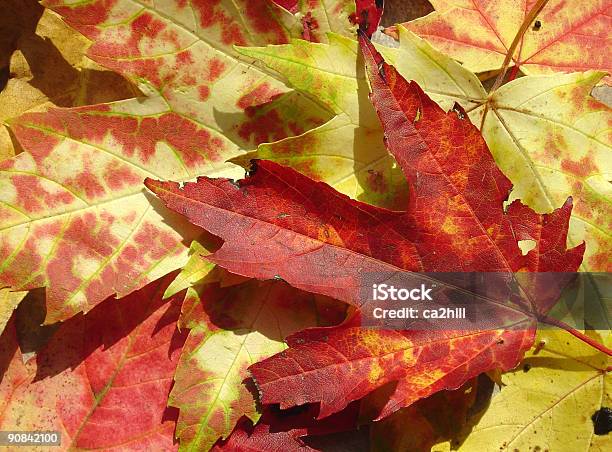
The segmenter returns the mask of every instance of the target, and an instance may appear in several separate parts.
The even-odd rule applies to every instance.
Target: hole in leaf
[[[535,248],[536,244],[535,240],[531,240],[527,239],[529,240],[522,240],[518,241],[518,245],[521,251],[522,255],[525,255],[530,251]]]
[[[382,79],[385,83],[387,82],[385,70],[384,61],[378,64],[378,68],[379,74]]]
[[[457,116],[459,120],[464,120],[466,115],[464,109],[457,103],[455,103],[453,107],[453,110]]]
[[[594,426],[594,433],[597,435],[605,435],[612,431],[612,409],[607,407],[603,407],[594,413],[591,418],[593,422]]]
[[[251,159],[249,163],[249,165],[246,172],[247,177],[249,177],[253,176],[257,172],[258,166],[257,159]]]
[[[533,26],[533,30],[535,31],[539,31],[541,29],[542,25],[541,21],[540,20],[536,20]]]

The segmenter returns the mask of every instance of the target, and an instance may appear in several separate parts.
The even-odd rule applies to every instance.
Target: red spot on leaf
[[[144,36],[151,38],[156,38],[160,32],[164,30],[166,26],[163,22],[154,18],[150,13],[143,13],[132,22],[130,26],[133,33],[133,38],[138,42]]]
[[[288,43],[288,38],[286,30],[282,26],[280,22],[269,12],[270,5],[268,0],[249,0],[246,4],[246,15],[254,28],[257,32],[268,35],[274,34],[274,37],[267,38],[271,43],[276,44],[281,44]]]
[[[127,165],[123,165],[116,161],[114,161],[107,165],[104,171],[104,180],[111,190],[119,190],[125,187],[133,186],[141,183],[141,177],[130,169]]]
[[[210,90],[208,87],[208,86],[203,85],[198,87],[198,95],[200,100],[204,101],[208,99],[210,95]]]
[[[69,23],[74,26],[89,26],[102,24],[107,21],[109,13],[117,3],[118,0],[99,0],[82,4],[66,6],[60,6],[65,4],[64,0],[60,2],[55,1],[59,6],[55,6],[53,1],[47,2],[46,6],[51,7]]]
[[[119,243],[117,238],[110,231],[110,225],[103,222],[92,212],[86,212],[80,216],[72,219],[59,239],[55,253],[51,258],[47,266],[47,274],[55,290],[47,292],[47,301],[50,310],[55,314],[65,312],[73,312],[74,306],[65,302],[66,298],[71,298],[74,293],[81,289],[82,277],[79,271],[79,266],[81,259],[101,262],[103,258],[110,255]],[[80,310],[89,310],[92,306],[79,306]]]
[[[313,42],[318,42],[317,36],[313,32],[319,29],[319,25],[317,20],[313,17],[310,11],[302,17],[301,21],[303,29],[302,34],[302,39]]]
[[[37,129],[27,127],[30,117],[27,113],[20,118],[20,121],[13,126],[13,130],[23,148],[27,150],[33,157],[38,167],[44,165],[44,161],[60,142],[60,138]],[[6,160],[0,164],[0,167],[4,169],[13,165],[12,160]]]
[[[141,248],[140,252],[144,255],[148,254],[150,258],[157,260],[160,259],[169,253],[172,249],[176,247],[176,239],[166,231],[162,231],[155,225],[151,223],[145,222],[139,230],[134,239],[135,243]]]
[[[193,64],[194,62],[192,52],[189,50],[186,50],[179,52],[176,57],[177,58],[177,62],[181,65]]]
[[[296,171],[299,171],[300,173],[310,177],[317,177],[317,171],[314,166],[314,159],[301,159],[300,161],[293,165]]]
[[[237,102],[237,106],[243,110],[255,106],[270,102],[283,93],[275,88],[271,88],[267,82],[265,82],[256,86],[256,87],[246,94],[241,97]]]
[[[204,75],[204,80],[209,84],[207,85],[203,84],[203,85],[198,86],[198,93],[200,100],[204,101],[208,99],[210,95],[210,86],[219,79],[224,72],[226,70],[227,66],[225,62],[218,58],[213,58],[206,64],[206,71]]]
[[[201,27],[206,29],[218,25],[221,29],[221,37],[224,44],[247,45],[247,42],[243,34],[241,25],[233,18],[227,15],[220,6],[220,0],[191,0],[192,7],[198,12]]]
[[[91,55],[97,60],[105,61],[105,58],[115,59],[119,56],[126,57],[133,57],[146,56],[151,50],[147,48],[141,48],[143,39],[151,43],[156,40],[167,40],[171,42],[170,36],[174,31],[164,34],[163,37],[159,35],[166,29],[166,24],[160,20],[155,18],[151,13],[145,12],[134,19],[130,24],[123,27],[123,32],[114,40],[102,39],[96,40],[90,51]],[[134,62],[122,60],[113,62],[118,66],[117,70],[123,69],[121,65],[130,65]]]
[[[97,177],[94,172],[95,170],[91,161],[91,156],[85,153],[82,160],[83,170],[79,172],[73,177],[65,180],[64,184],[73,188],[84,195],[88,199],[92,199],[103,196],[105,193],[104,187],[98,182]]]
[[[260,143],[280,140],[287,136],[283,122],[276,110],[272,110],[262,113],[254,113],[259,110],[255,107],[247,107],[246,112],[248,119],[240,125],[238,133],[241,138],[249,141],[252,137],[255,143]]]
[[[587,262],[590,267],[598,270],[604,272],[612,272],[612,265],[609,254],[606,250],[597,252],[589,257]]]
[[[214,58],[210,60],[208,68],[208,74],[207,81],[211,82],[215,82],[223,73],[226,69],[226,64],[222,60],[217,58]]]
[[[52,241],[58,234],[61,228],[61,222],[57,221],[53,221],[40,225],[36,225],[19,252],[18,252],[2,275],[2,284],[11,286],[16,289],[30,289],[43,286],[45,282],[43,275],[32,270],[41,268],[43,259],[38,248],[38,241],[42,238]],[[4,238],[0,250],[0,260],[5,263],[14,250],[14,244],[10,245]]]
[[[57,186],[57,190],[50,191],[42,185],[41,180],[34,176],[17,174],[11,177],[12,184],[16,191],[16,203],[27,212],[33,213],[45,210],[52,210],[57,209],[61,206],[69,204],[74,200],[74,196],[63,188]]]
[[[597,171],[597,167],[593,162],[591,157],[587,155],[579,161],[568,160],[566,159],[561,162],[561,168],[565,171],[574,175],[578,177],[583,178],[587,177]]]

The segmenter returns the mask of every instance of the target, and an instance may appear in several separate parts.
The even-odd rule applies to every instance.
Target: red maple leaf
[[[146,184],[171,208],[225,241],[221,248],[208,258],[232,272],[261,279],[280,278],[297,287],[331,296],[360,307],[365,274],[376,272],[418,271],[423,272],[575,272],[582,259],[584,244],[567,251],[566,238],[572,200],[549,215],[540,215],[516,200],[505,208],[512,184],[497,167],[480,132],[472,125],[460,105],[447,114],[413,82],[405,81],[393,67],[386,64],[362,32],[361,42],[373,91],[371,98],[385,130],[385,141],[410,185],[410,200],[404,212],[393,212],[349,199],[324,183],[316,182],[291,169],[268,161],[258,161],[249,177],[236,183],[226,179],[199,178],[196,183],[178,184],[147,179]],[[342,410],[347,404],[388,383],[397,385],[378,418],[443,389],[457,388],[470,378],[493,368],[512,369],[533,341],[537,316],[528,315],[508,329],[445,331],[399,331],[364,329],[358,314],[339,327],[309,329],[288,338],[289,349],[250,367],[264,404],[281,403],[281,408],[320,401],[320,418]],[[550,298],[532,300],[539,315],[551,307]],[[524,256],[517,242],[531,239],[536,246]]]

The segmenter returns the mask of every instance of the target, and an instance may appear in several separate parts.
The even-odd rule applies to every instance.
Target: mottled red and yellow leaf
[[[45,347],[37,352],[36,358],[24,364],[16,340],[14,327],[11,323],[0,339],[0,369],[6,369],[0,384],[0,429],[9,430],[59,431],[61,435],[61,450],[87,449],[154,450],[177,450],[174,435],[176,412],[167,408],[167,400],[181,348],[185,338],[176,330],[181,298],[177,296],[166,302],[162,301],[162,295],[168,280],[153,283],[121,300],[108,300],[86,315],[74,318],[61,325]]]
[[[316,126],[329,118],[329,113],[241,57],[232,46],[281,43],[302,32],[297,17],[267,0],[250,1],[190,2],[175,0],[159,3],[138,4],[128,0],[89,0],[78,3],[50,0],[45,4],[61,15],[65,21],[93,41],[87,56],[138,83],[146,97],[114,103],[74,109],[55,109],[46,114],[27,114],[11,123],[14,133],[26,153],[2,163],[0,206],[0,284],[16,289],[48,287],[47,323],[65,319],[81,311],[87,311],[111,294],[122,296],[183,265],[187,258],[187,247],[199,232],[151,201],[143,192],[142,181],[147,176],[189,180],[199,174],[241,174],[239,169],[223,162],[264,141],[278,140]],[[323,15],[328,7],[350,8],[350,2],[310,3],[308,7]],[[328,29],[350,34],[354,29],[337,10],[338,21]]]
[[[612,24],[610,13],[612,2],[608,0],[593,0],[586,2],[574,2],[563,0],[550,0],[537,16],[522,38],[512,58],[512,62],[525,74],[536,75],[597,69],[610,72],[612,68],[607,53],[611,43],[609,33]],[[523,22],[537,1],[533,0],[512,1],[508,0],[488,0],[475,2],[471,0],[431,0],[436,11],[427,16],[404,24],[411,30],[425,38],[440,50],[458,60],[468,69],[475,72],[484,72],[500,69],[513,41]],[[397,37],[397,28],[391,27],[386,32]]]

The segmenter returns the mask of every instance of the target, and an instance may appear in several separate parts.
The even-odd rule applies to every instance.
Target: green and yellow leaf
[[[467,438],[462,439],[460,451],[489,451],[542,450],[603,451],[609,449],[609,437],[594,435],[594,426],[591,417],[604,406],[609,407],[612,402],[611,381],[608,369],[611,363],[609,357],[595,350],[568,333],[560,330],[542,330],[539,334],[534,346],[517,369],[504,375],[501,391],[493,397],[487,410],[471,429]]]
[[[585,241],[587,247],[582,267],[583,271],[608,271],[612,269],[608,254],[612,246],[612,232],[609,225],[612,215],[612,147],[612,114],[610,108],[590,96],[591,90],[603,77],[605,73],[593,71],[563,75],[523,77],[503,86],[491,95],[487,103],[469,113],[474,124],[479,124],[499,166],[514,184],[513,197],[519,198],[538,212],[549,212],[561,205],[568,196],[573,196],[574,204],[568,240],[572,246]]]
[[[287,79],[292,86],[321,103],[335,115],[331,121],[301,135],[269,144],[261,144],[256,153],[250,153],[238,160],[244,161],[251,157],[273,160],[292,167],[313,178],[323,180],[349,196],[378,205],[401,209],[406,199],[407,188],[401,173],[384,147],[382,128],[368,97],[369,91],[356,41],[342,36],[329,35],[329,44],[316,44],[295,40],[291,44],[261,48],[239,48],[240,52],[261,61]],[[457,100],[467,109],[487,95],[476,77],[449,59],[438,61],[434,60],[433,49],[422,40],[404,30],[399,49],[380,48],[387,60],[410,78],[415,79],[434,100],[448,110]]]
[[[211,252],[198,241],[194,240],[190,246],[188,260],[179,273],[166,290],[164,294],[164,298],[170,297],[188,288],[198,285],[210,283],[218,281],[219,277],[218,272],[214,270],[217,265],[201,257],[207,255]]]
[[[216,284],[201,285],[188,289],[182,312],[182,324],[191,330],[182,353],[169,403],[180,409],[176,435],[180,440],[182,450],[207,450],[221,437],[226,438],[242,416],[246,416],[255,423],[260,417],[256,401],[256,389],[248,380],[247,368],[252,364],[280,352],[286,348],[284,338],[290,334],[308,327],[326,323],[325,305],[336,315],[336,322],[342,319],[340,305],[293,288],[282,282],[262,282],[252,281],[222,289]]]

